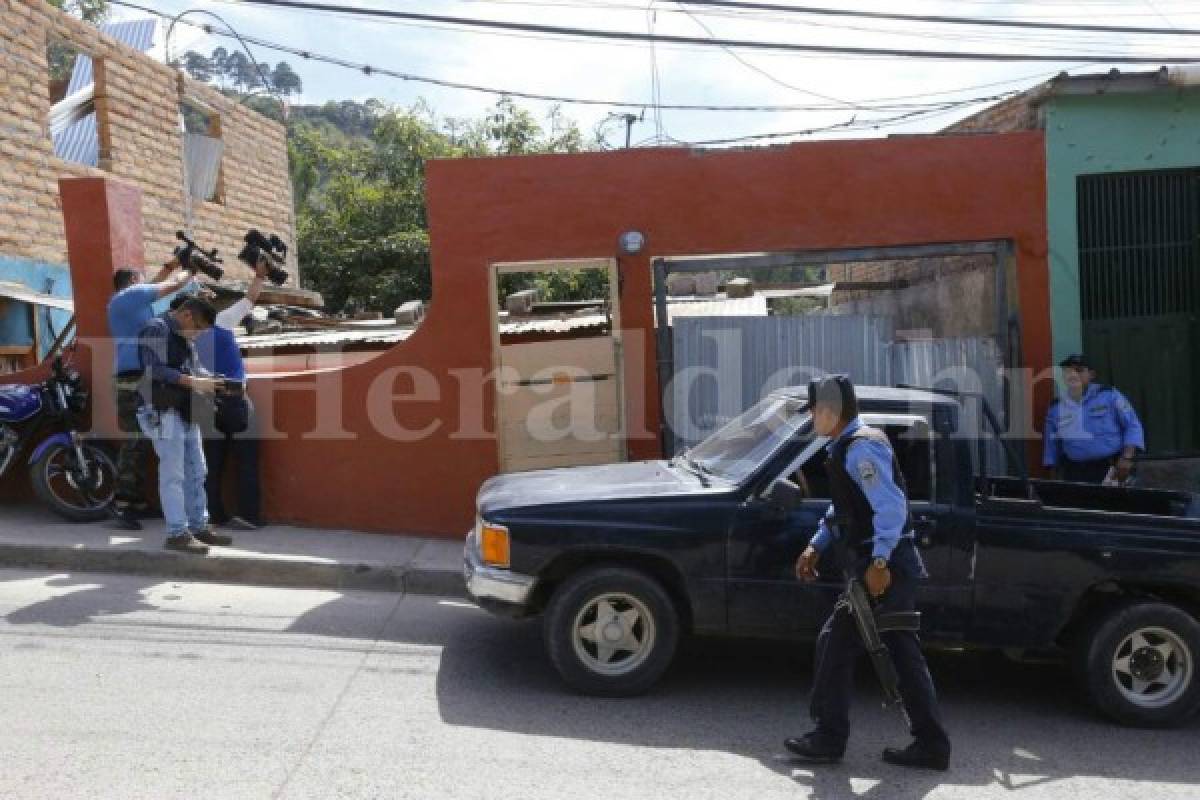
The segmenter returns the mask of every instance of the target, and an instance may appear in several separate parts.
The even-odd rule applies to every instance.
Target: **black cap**
[[[842,419],[848,420],[858,415],[858,405],[854,386],[848,375],[831,375],[816,381],[810,382],[808,386],[808,399],[810,409],[819,405],[823,407],[831,407],[837,410]]]
[[[1075,353],[1068,356],[1058,365],[1063,368],[1090,368],[1091,365],[1088,359],[1081,353]]]

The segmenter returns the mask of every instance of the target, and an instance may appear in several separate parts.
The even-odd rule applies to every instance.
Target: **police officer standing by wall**
[[[816,434],[829,437],[827,468],[833,502],[812,541],[795,564],[799,579],[811,582],[818,576],[817,568],[837,536],[848,558],[852,558],[879,612],[908,612],[915,609],[918,581],[927,576],[914,540],[903,475],[886,435],[860,422],[854,387],[846,376],[833,376],[809,385],[809,398]],[[849,733],[849,712],[856,664],[865,648],[849,609],[839,605],[827,621],[818,637],[810,711],[816,729],[801,737],[785,740],[786,749],[808,763],[833,763],[842,760]],[[902,749],[884,749],[883,760],[894,765],[942,770],[948,769],[951,746],[940,717],[935,689],[915,631],[889,631],[881,634],[897,671],[901,696],[910,721],[914,742]],[[829,524],[835,516],[845,521],[834,528]]]
[[[1063,382],[1068,391],[1053,402],[1048,410],[1044,430],[1044,466],[1055,470],[1061,480],[1098,484],[1104,481],[1110,469],[1114,469],[1117,481],[1122,484],[1130,478],[1136,453],[1144,450],[1144,431],[1136,413],[1127,399],[1114,388],[1094,382],[1095,374],[1085,356],[1075,353],[1061,363]]]

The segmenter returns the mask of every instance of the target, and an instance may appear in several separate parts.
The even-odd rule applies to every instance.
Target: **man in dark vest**
[[[829,438],[827,466],[833,503],[818,531],[795,565],[798,578],[809,582],[818,576],[817,567],[837,535],[847,557],[852,559],[878,609],[888,612],[914,611],[918,581],[927,575],[914,541],[903,475],[885,433],[865,426],[859,418],[854,385],[845,376],[833,376],[809,385],[809,400],[816,434]],[[849,609],[839,606],[825,623],[817,642],[810,713],[817,726],[811,733],[784,742],[790,752],[808,763],[833,763],[842,760],[849,732],[849,711],[856,664],[865,649]],[[914,631],[890,631],[882,634],[898,673],[900,690],[915,741],[903,749],[885,748],[882,760],[895,765],[947,770],[951,746],[940,718],[934,686]],[[842,523],[835,528],[826,523],[836,516]]]

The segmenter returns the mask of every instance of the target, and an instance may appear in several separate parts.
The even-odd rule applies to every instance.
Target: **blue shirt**
[[[897,484],[893,474],[893,453],[885,443],[862,438],[852,443],[846,450],[846,470],[865,495],[874,512],[873,520],[874,530],[872,557],[888,559],[901,537],[906,534],[905,527],[908,517],[907,499]],[[832,537],[832,532],[826,521],[836,513],[832,503],[810,544],[821,553],[825,551]],[[864,426],[858,417],[850,421],[840,435],[827,444],[826,449],[830,453],[836,443],[850,436]]]
[[[1057,466],[1063,457],[1073,461],[1088,461],[1110,458],[1129,446],[1144,451],[1144,430],[1129,401],[1116,389],[1098,384],[1089,384],[1080,400],[1076,401],[1069,396],[1060,396],[1049,408],[1043,433],[1044,441],[1043,465],[1047,467]]]
[[[153,304],[158,300],[159,286],[150,284],[136,284],[119,291],[111,298],[107,308],[107,315],[110,334],[115,339],[115,373],[133,372],[141,369],[138,353],[138,341],[141,330],[154,316]]]
[[[198,360],[202,367],[210,373],[239,381],[245,380],[245,368],[233,330],[215,325],[195,338],[195,347]]]

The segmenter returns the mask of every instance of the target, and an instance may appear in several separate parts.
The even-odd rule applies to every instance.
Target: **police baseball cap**
[[[854,386],[847,374],[831,375],[816,381],[810,382],[808,386],[808,400],[810,409],[819,406],[836,410],[843,419],[848,419],[858,415],[858,405]]]
[[[1091,365],[1089,361],[1084,354],[1076,353],[1068,356],[1058,365],[1063,368],[1086,368],[1090,369]]]

